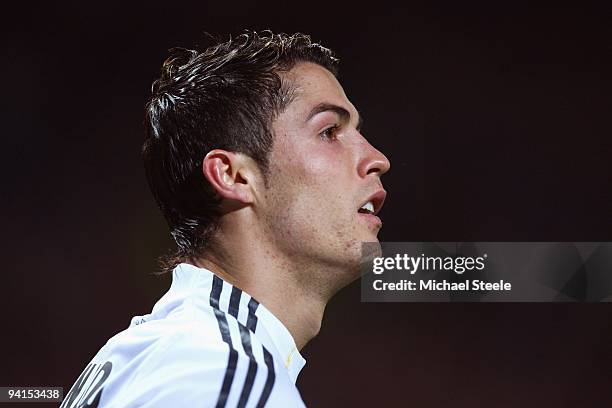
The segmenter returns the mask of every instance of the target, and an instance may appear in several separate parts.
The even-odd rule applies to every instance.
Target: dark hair
[[[160,77],[152,84],[152,95],[146,106],[145,126],[146,136],[142,151],[147,181],[157,203],[165,217],[178,248],[176,252],[161,259],[163,272],[169,271],[177,264],[192,258],[211,245],[212,237],[218,226],[219,213],[219,199],[201,172],[203,159],[209,151],[217,148],[246,154],[255,160],[266,176],[268,167],[268,156],[273,144],[271,122],[292,100],[291,84],[283,83],[278,73],[290,70],[297,62],[312,62],[320,65],[337,75],[338,63],[331,50],[311,41],[308,35],[297,33],[292,35],[247,31],[237,37],[200,51],[174,47],[163,64]]]

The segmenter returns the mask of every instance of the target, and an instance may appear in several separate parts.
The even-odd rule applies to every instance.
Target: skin
[[[273,123],[274,144],[271,153],[267,184],[257,164],[247,156],[222,150],[213,150],[203,159],[203,174],[222,198],[222,218],[213,248],[191,263],[206,268],[255,297],[284,323],[300,349],[319,332],[326,304],[335,293],[358,277],[362,242],[376,242],[381,223],[376,217],[359,214],[358,210],[374,193],[383,191],[380,178],[390,167],[388,159],[371,145],[358,130],[359,115],[335,77],[323,67],[312,63],[299,63],[281,77],[295,87],[295,98]],[[343,108],[350,114],[346,118],[328,109],[309,117],[313,109],[321,104],[328,104]]]

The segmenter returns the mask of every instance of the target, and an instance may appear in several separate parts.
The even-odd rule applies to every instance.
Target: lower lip
[[[372,214],[358,213],[359,218],[360,217],[370,225],[378,228],[382,227],[382,223],[381,219],[377,216]]]

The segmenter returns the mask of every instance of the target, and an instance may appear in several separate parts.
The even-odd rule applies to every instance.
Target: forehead
[[[341,85],[333,74],[328,70],[317,64],[309,62],[303,62],[297,64],[289,71],[282,75],[283,80],[289,82],[293,90],[293,99],[285,111],[292,116],[298,116],[303,117],[308,114],[312,108],[323,103],[341,106],[350,112],[351,116],[357,117],[357,112],[355,108],[348,99]]]

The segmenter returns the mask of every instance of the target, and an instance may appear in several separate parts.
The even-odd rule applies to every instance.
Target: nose
[[[359,164],[358,170],[360,177],[366,177],[367,175],[374,174],[378,175],[379,177],[390,169],[390,162],[386,156],[374,147],[363,137],[364,147],[362,159]]]

